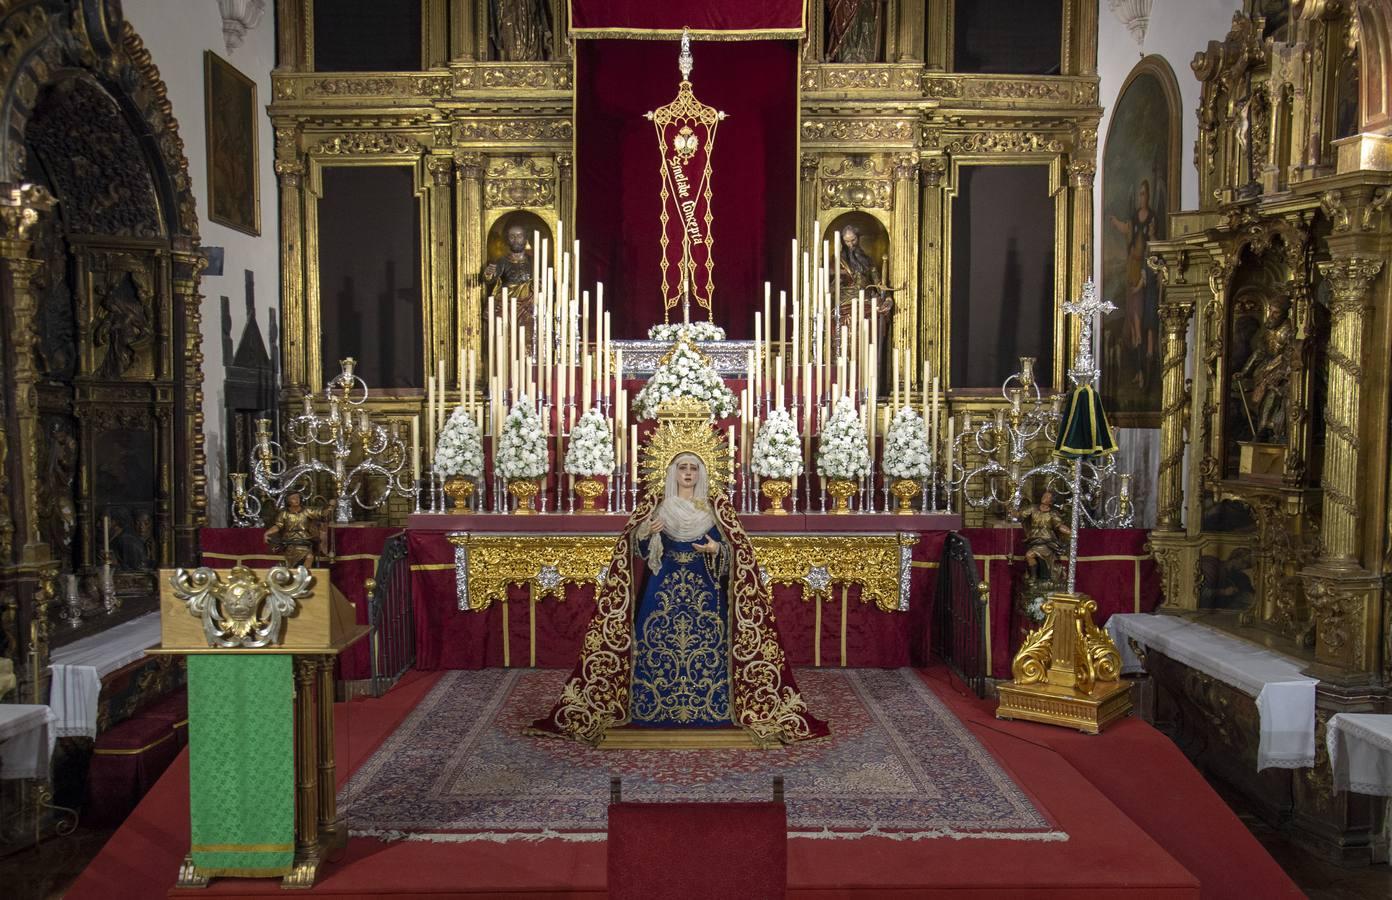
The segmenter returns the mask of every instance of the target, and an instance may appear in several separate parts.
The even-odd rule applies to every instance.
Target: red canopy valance
[[[781,38],[801,38],[805,29],[805,7],[802,0],[656,0],[569,0],[571,35],[578,38],[669,38],[679,34],[684,26],[703,39],[745,40]]]

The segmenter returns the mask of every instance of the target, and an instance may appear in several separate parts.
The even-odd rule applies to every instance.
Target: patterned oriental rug
[[[403,723],[341,789],[338,805],[353,834],[391,840],[604,840],[610,776],[621,776],[625,802],[768,800],[773,776],[784,776],[790,836],[837,838],[872,834],[899,839],[950,838],[1068,840],[912,670],[806,669],[796,675],[811,710],[832,723],[832,738],[774,750],[601,750],[564,740],[522,736],[522,728],[551,705],[568,673],[560,670],[490,669],[447,672]]]

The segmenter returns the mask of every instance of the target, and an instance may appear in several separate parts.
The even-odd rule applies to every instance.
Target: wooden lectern
[[[293,861],[288,861],[287,844],[193,846],[181,866],[176,886],[184,888],[205,887],[210,877],[281,877],[284,888],[310,888],[326,855],[346,844],[348,833],[337,817],[334,740],[335,656],[369,632],[369,626],[357,624],[352,604],[331,586],[328,569],[280,568],[257,570],[239,567],[230,570],[178,569],[161,571],[161,646],[151,653],[220,657],[220,681],[207,682],[196,695],[191,659],[189,700],[191,805],[207,793],[207,784],[228,782],[225,772],[195,772],[195,767],[219,750],[220,734],[230,742],[246,728],[269,727],[285,736],[293,718],[293,785],[287,776],[283,788],[293,791]],[[227,676],[265,656],[291,657],[293,704],[257,706],[256,696],[238,695]],[[198,851],[241,853],[250,864],[199,866]],[[286,763],[282,749],[255,747],[256,764],[269,770]],[[198,695],[229,701],[219,709],[198,701]],[[271,855],[277,861],[266,866],[255,862],[258,850]],[[203,777],[223,780],[202,782],[197,793],[193,783]],[[191,837],[200,813],[191,811]]]

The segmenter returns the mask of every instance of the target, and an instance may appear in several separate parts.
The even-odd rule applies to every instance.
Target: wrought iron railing
[[[416,654],[413,605],[411,596],[406,534],[402,533],[388,539],[379,558],[374,578],[368,580],[369,622],[372,627],[370,651],[371,661],[371,688],[374,696],[382,696],[414,663]]]
[[[968,540],[955,532],[947,535],[939,568],[932,623],[931,648],[933,657],[944,662],[980,697],[985,697],[987,676],[987,615],[985,586],[982,582]]]

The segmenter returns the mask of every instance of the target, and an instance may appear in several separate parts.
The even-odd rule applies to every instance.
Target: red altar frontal
[[[417,667],[426,670],[512,666],[570,667],[577,658],[581,636],[594,608],[594,584],[626,517],[619,515],[422,515],[412,517],[407,527]],[[947,534],[960,526],[960,518],[948,515],[861,515],[742,516],[769,577],[785,648],[793,665],[892,667],[927,664],[937,572]],[[1099,625],[1114,612],[1151,611],[1160,601],[1159,575],[1143,529],[1099,529],[1080,532],[1078,589],[1097,600]],[[1015,599],[1023,570],[1023,532],[1018,529],[961,529],[971,545],[980,579],[986,586],[989,672],[1005,679],[1026,622]],[[384,544],[399,528],[341,526],[330,529],[333,585],[358,608],[358,621],[367,623],[366,588]],[[201,533],[205,565],[268,567],[279,559],[265,546],[261,529],[204,529]],[[368,677],[367,642],[342,658],[341,678]],[[899,586],[905,573],[907,588],[901,597]]]

